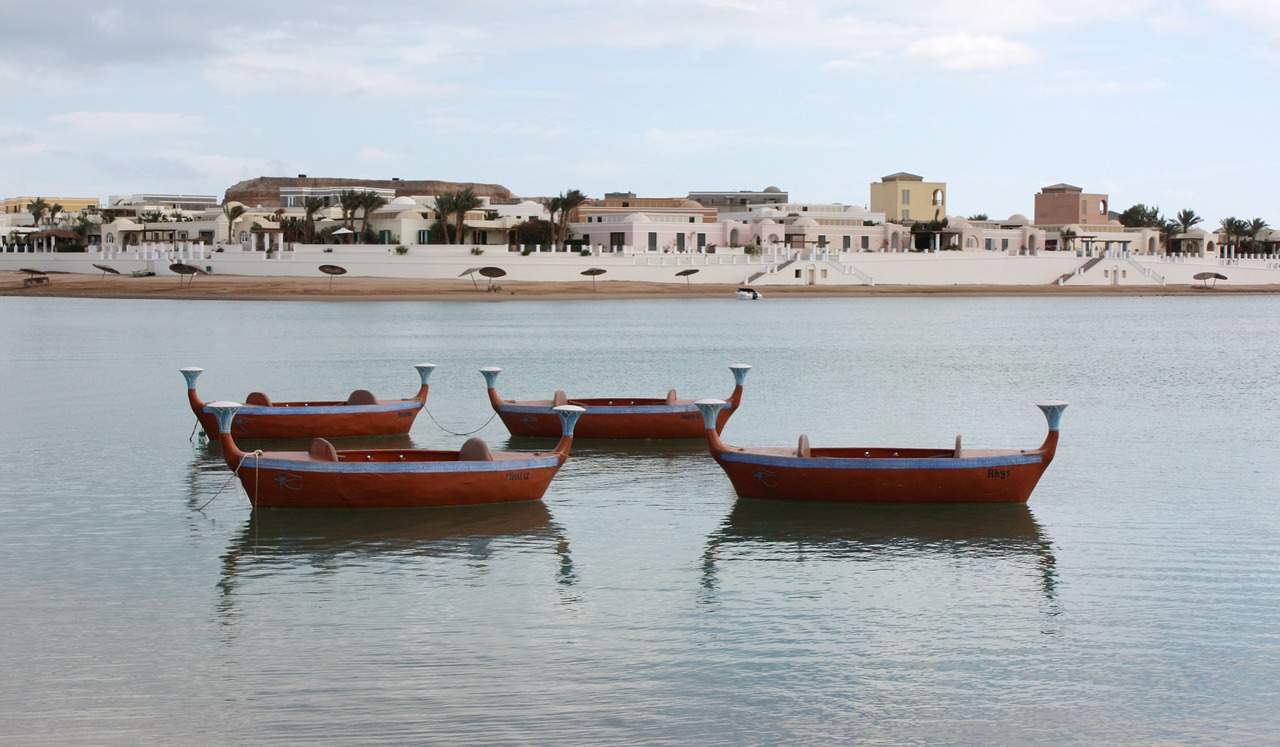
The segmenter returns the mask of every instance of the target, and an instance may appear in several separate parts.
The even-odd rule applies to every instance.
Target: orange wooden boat
[[[697,404],[704,416],[704,429],[712,455],[724,470],[740,498],[871,503],[1025,503],[1056,452],[1061,415],[1068,403],[1052,402],[1038,405],[1048,421],[1048,433],[1041,447],[1033,450],[996,450],[962,449],[959,436],[954,449],[832,448],[810,448],[807,436],[801,434],[797,448],[744,448],[724,445],[717,432],[716,419],[723,403],[719,400],[700,400]]]
[[[332,438],[407,434],[428,397],[430,375],[435,368],[434,364],[425,363],[415,365],[421,380],[420,390],[409,399],[381,400],[367,390],[356,390],[344,401],[273,402],[264,394],[257,392],[249,394],[234,423],[233,436],[241,439]],[[218,433],[218,424],[213,414],[196,393],[195,382],[204,369],[191,367],[180,369],[186,380],[189,404],[205,432],[211,436]]]
[[[583,409],[564,405],[555,411],[562,424],[562,436],[554,449],[544,452],[492,452],[481,438],[469,438],[459,450],[393,449],[338,450],[327,440],[317,437],[306,452],[245,452],[238,448],[231,431],[240,404],[232,402],[214,402],[207,406],[217,419],[219,438],[227,465],[235,472],[255,508],[421,508],[540,500],[570,451],[575,421]]]
[[[562,391],[556,391],[550,400],[505,400],[496,391],[496,380],[502,368],[488,367],[480,369],[485,378],[490,403],[513,436],[554,437],[560,432],[553,409],[557,405],[570,404],[587,408],[578,425],[578,438],[583,439],[688,439],[701,437],[703,420],[695,400],[678,398],[674,389],[669,391],[665,398],[570,398]],[[735,378],[735,388],[723,407],[716,422],[716,431],[720,430],[740,405],[746,376],[751,367],[743,363],[729,366]]]

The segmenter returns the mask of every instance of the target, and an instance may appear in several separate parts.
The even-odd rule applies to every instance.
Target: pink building
[[[1068,184],[1061,183],[1045,187],[1034,197],[1034,224],[1038,226],[1060,226],[1070,224],[1104,224],[1108,222],[1108,194],[1084,194],[1081,188]]]

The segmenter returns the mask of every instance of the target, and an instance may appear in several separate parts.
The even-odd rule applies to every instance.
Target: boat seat
[[[317,438],[312,441],[308,452],[311,459],[317,461],[322,461],[335,462],[339,461],[336,449],[332,443],[322,438]]]
[[[563,390],[557,390],[554,394],[552,400],[552,406],[567,405],[569,402],[567,396]]]
[[[677,394],[675,389],[670,389],[666,396],[666,402],[668,405],[672,405],[676,403],[677,399]]]
[[[268,407],[272,404],[268,396],[260,392],[253,392],[246,396],[245,404],[248,405]]]
[[[797,449],[797,456],[803,458],[807,458],[811,457],[811,451],[808,436],[802,433],[799,437]]]
[[[958,434],[955,441],[954,458],[961,458],[961,442],[962,440],[961,435]]]
[[[375,395],[367,390],[360,389],[352,392],[345,404],[350,405],[377,405],[378,401]]]
[[[466,440],[461,447],[458,453],[458,461],[493,461],[493,456],[488,446],[485,441],[477,437],[473,437]]]

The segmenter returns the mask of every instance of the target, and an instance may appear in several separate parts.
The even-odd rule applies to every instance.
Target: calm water
[[[900,299],[460,304],[189,303],[0,298],[0,665],[0,744],[669,744],[1000,743],[1259,744],[1280,740],[1280,434],[1280,297],[1119,299]],[[541,504],[439,511],[331,514],[252,512],[216,454],[191,436],[179,366],[204,366],[200,390],[208,398],[340,396],[357,387],[405,397],[416,388],[413,362],[438,363],[428,407],[410,437],[417,446],[450,447],[490,419],[479,366],[504,366],[498,389],[509,397],[684,393],[725,397],[732,387],[729,363],[753,363],[744,406],[724,432],[730,444],[792,444],[803,431],[818,445],[948,446],[959,432],[972,447],[1033,447],[1044,437],[1036,400],[1068,399],[1059,454],[1026,508],[860,508],[742,503],[700,445],[579,445]],[[544,442],[512,442],[496,419],[480,432],[495,447],[536,448]]]

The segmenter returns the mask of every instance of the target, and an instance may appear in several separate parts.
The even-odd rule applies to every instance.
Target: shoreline
[[[436,301],[462,301],[467,302],[709,299],[732,300],[738,284],[695,284],[610,280],[593,283],[580,281],[503,281],[490,292],[485,283],[463,279],[411,279],[345,276],[334,279],[331,290],[328,278],[315,278],[206,275],[196,276],[189,286],[181,276],[128,277],[49,273],[49,285],[24,288],[22,272],[0,272],[0,296],[18,297],[189,300],[373,302]],[[1206,288],[1200,285],[1126,286],[991,285],[767,286],[758,287],[765,299],[776,298],[970,297],[1028,297],[1280,295],[1280,286],[1221,285]]]

